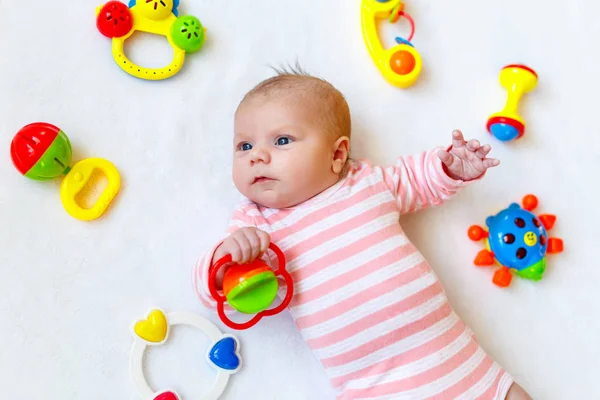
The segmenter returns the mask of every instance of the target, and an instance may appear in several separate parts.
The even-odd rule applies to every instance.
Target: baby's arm
[[[255,220],[248,213],[248,208],[253,208],[247,205],[241,205],[232,215],[224,238],[203,254],[198,260],[193,271],[193,282],[194,288],[202,304],[209,308],[216,308],[216,302],[211,296],[208,285],[208,280],[211,267],[218,260],[227,255],[232,255],[232,261],[241,264],[252,261],[260,256],[265,252],[269,245],[270,239],[268,234],[256,228]],[[217,277],[217,288],[221,284],[224,271],[227,267],[223,267]]]
[[[440,148],[410,156],[400,157],[395,164],[383,170],[386,183],[396,197],[401,213],[412,212],[441,204],[451,198],[467,185],[482,178],[488,168],[498,165],[498,160],[485,158],[491,149],[489,145],[480,146],[478,141],[474,140],[465,143],[461,131],[454,131],[452,145],[448,150]]]

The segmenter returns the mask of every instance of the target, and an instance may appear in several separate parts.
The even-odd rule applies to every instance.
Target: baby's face
[[[336,183],[339,178],[339,173],[334,156],[337,145],[336,140],[316,124],[315,111],[290,97],[278,97],[277,99],[259,98],[247,100],[237,111],[234,123],[234,150],[233,179],[236,186],[243,195],[257,204],[271,208],[284,208],[294,206],[307,200]]]

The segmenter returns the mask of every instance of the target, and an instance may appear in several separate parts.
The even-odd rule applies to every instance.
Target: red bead
[[[531,194],[527,194],[522,200],[523,208],[529,211],[531,211],[538,207],[538,201],[537,197]]]
[[[481,227],[477,225],[474,225],[469,228],[468,232],[468,236],[471,240],[475,241],[479,241],[483,238],[488,236],[487,232]]]
[[[133,18],[131,12],[127,6],[119,1],[108,1],[102,8],[97,17],[97,29],[105,36],[109,38],[122,37],[129,33],[133,27]]]

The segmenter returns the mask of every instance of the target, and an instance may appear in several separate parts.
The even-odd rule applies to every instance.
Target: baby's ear
[[[350,146],[350,141],[348,137],[342,136],[336,140],[334,144],[332,166],[332,171],[337,174],[341,173],[347,161],[349,156]]]

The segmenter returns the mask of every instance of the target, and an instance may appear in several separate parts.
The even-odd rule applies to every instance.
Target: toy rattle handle
[[[122,70],[140,79],[153,80],[160,80],[172,77],[180,71],[185,61],[185,51],[177,47],[173,46],[174,52],[174,56],[172,61],[169,65],[162,68],[145,68],[134,63],[125,55],[124,48],[125,37],[112,38],[112,51],[114,60]]]
[[[224,266],[232,261],[231,255],[225,256],[217,261],[213,266],[209,275],[209,289],[212,296],[217,302],[217,311],[220,318],[230,329],[242,330],[250,328],[260,321],[263,317],[275,315],[284,310],[290,303],[294,294],[293,285],[293,281],[291,276],[285,268],[285,258],[283,252],[275,244],[270,243],[269,247],[276,255],[278,259],[278,268],[273,272],[277,276],[282,276],[286,282],[287,290],[285,298],[280,305],[272,309],[264,310],[258,313],[248,321],[241,323],[237,323],[229,319],[225,313],[224,306],[226,300],[225,296],[219,294],[214,284],[218,271]]]

